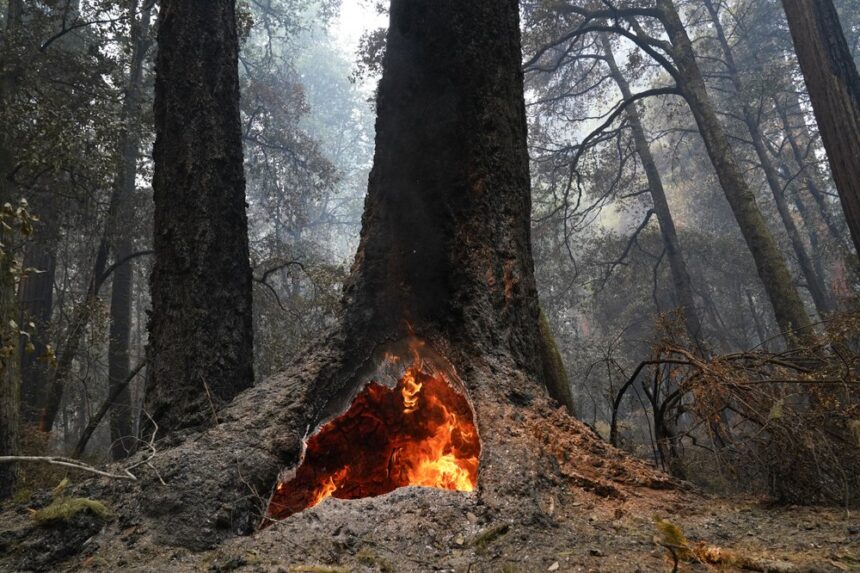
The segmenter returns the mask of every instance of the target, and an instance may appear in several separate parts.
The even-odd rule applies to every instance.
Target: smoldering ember
[[[853,571],[860,565],[860,300],[860,11],[853,0],[389,0],[4,0],[0,43],[0,571],[492,572]]]

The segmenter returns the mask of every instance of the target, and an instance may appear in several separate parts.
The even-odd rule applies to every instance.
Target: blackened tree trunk
[[[647,178],[654,211],[658,221],[672,276],[673,287],[678,305],[682,313],[687,334],[691,342],[705,355],[705,348],[701,323],[695,304],[691,280],[664,189],[662,179],[651,151],[647,136],[641,120],[638,106],[634,103],[625,110],[633,134],[636,150]],[[616,63],[609,38],[606,33],[601,33],[600,38],[612,77],[622,94],[624,100],[628,100],[633,96],[629,84]]]
[[[162,1],[159,12],[154,111],[156,138],[154,150],[154,239],[155,261],[151,282],[152,309],[149,334],[146,410],[162,431],[213,422],[214,410],[253,383],[252,303],[252,279],[249,258],[239,103],[238,45],[235,0]]]
[[[704,0],[704,4],[710,15],[723,56],[725,65],[735,91],[740,101],[742,119],[750,135],[752,144],[777,208],[778,213],[785,229],[819,316],[826,317],[833,309],[832,301],[822,279],[818,274],[802,239],[801,234],[791,214],[778,173],[767,150],[756,112],[747,101],[748,94],[734,59],[734,54],[726,36],[714,0]]]
[[[123,261],[132,254],[133,246],[129,233],[124,230],[123,222],[131,223],[130,201],[135,189],[136,169],[140,146],[138,125],[139,109],[143,87],[143,65],[149,44],[151,4],[146,5],[138,18],[139,2],[133,1],[130,5],[132,52],[122,111],[123,128],[120,134],[117,174],[114,184],[118,200],[116,220],[120,223],[114,227],[114,253],[117,261]],[[134,448],[133,424],[131,394],[126,380],[130,370],[130,347],[132,304],[132,291],[134,272],[133,263],[129,261],[116,269],[113,274],[110,310],[110,321],[108,355],[109,395],[116,395],[110,410],[110,428],[113,460],[125,458]]]
[[[776,243],[756,202],[755,196],[745,180],[742,171],[708,93],[694,54],[692,44],[672,0],[657,0],[660,19],[669,37],[674,62],[677,67],[676,79],[680,90],[691,109],[720,183],[756,265],[758,273],[773,308],[776,321],[789,340],[807,340],[812,337],[811,322],[792,279],[785,260]]]
[[[798,58],[842,205],[856,250],[860,253],[860,159],[860,76],[849,49],[832,0],[782,0]]]

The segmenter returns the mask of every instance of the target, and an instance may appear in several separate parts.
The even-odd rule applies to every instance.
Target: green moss
[[[11,500],[14,504],[25,504],[30,501],[33,493],[32,488],[22,487],[16,490]]]
[[[48,506],[34,512],[33,517],[36,522],[42,525],[47,525],[61,522],[66,523],[82,512],[88,511],[99,518],[106,520],[110,518],[111,514],[107,507],[102,503],[98,501],[86,498],[59,498]]]
[[[539,316],[539,326],[541,342],[541,356],[543,364],[545,383],[550,396],[566,407],[570,413],[574,413],[573,399],[568,377],[559,351],[546,316],[541,308]]]

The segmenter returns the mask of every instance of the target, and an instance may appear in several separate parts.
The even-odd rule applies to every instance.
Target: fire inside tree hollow
[[[282,519],[319,503],[329,496],[341,499],[352,499],[381,495],[403,486],[423,486],[460,491],[472,491],[476,488],[480,443],[472,409],[464,393],[459,391],[449,375],[422,356],[420,345],[413,342],[410,346],[411,357],[386,353],[383,360],[391,365],[412,359],[393,388],[372,379],[357,395],[346,412],[325,424],[307,440],[303,460],[291,478],[280,481],[276,487],[268,509],[269,519]]]

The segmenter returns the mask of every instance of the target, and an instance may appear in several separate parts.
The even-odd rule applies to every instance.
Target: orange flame
[[[278,483],[269,508],[269,518],[283,518],[319,503],[330,496],[349,499],[379,495],[409,485],[472,492],[476,486],[480,446],[471,408],[465,397],[450,384],[445,374],[421,360],[419,345],[413,344],[410,349],[413,355],[413,364],[404,372],[394,390],[373,381],[356,397],[348,411],[326,424],[308,440],[305,457],[292,480]],[[395,357],[387,353],[383,359],[393,363]]]

